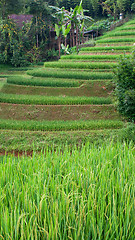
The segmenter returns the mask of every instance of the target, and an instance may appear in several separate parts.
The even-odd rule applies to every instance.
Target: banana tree
[[[70,45],[73,46],[75,46],[76,44],[77,50],[78,53],[78,42],[80,45],[80,40],[79,40],[82,35],[83,38],[84,32],[84,24],[85,20],[89,21],[93,21],[94,20],[90,17],[84,15],[84,11],[82,5],[82,0],[81,0],[80,4],[76,6],[74,10],[72,9],[70,9],[70,13],[71,29],[71,41]],[[76,34],[76,42],[75,39],[75,32]]]
[[[61,42],[61,36],[62,30],[62,26],[60,26],[56,24],[55,25],[55,30],[58,41],[59,54],[59,58],[60,58],[60,54]]]
[[[57,23],[59,24],[55,24],[55,28],[56,34],[59,39],[58,43],[59,47],[59,57],[60,55],[61,36],[63,35],[65,39],[65,48],[67,44],[66,41],[68,33],[70,33],[70,46],[74,46],[73,47],[76,45],[78,52],[78,42],[81,42],[79,41],[78,41],[81,35],[83,35],[84,29],[84,20],[93,21],[93,19],[89,17],[84,15],[84,11],[82,5],[82,0],[81,1],[79,5],[77,5],[73,10],[71,7],[70,11],[65,10],[65,8],[64,7],[60,8],[52,6],[49,6],[57,12],[53,15],[56,19],[57,17]],[[75,37],[75,32],[76,34],[76,40]]]
[[[51,16],[55,17],[57,20],[57,24],[55,24],[55,29],[56,35],[58,39],[59,55],[60,58],[61,39],[62,35],[64,36],[65,40],[65,48],[67,44],[66,43],[67,34],[70,32],[71,25],[68,17],[69,13],[64,7],[60,8],[53,6],[49,6],[57,12]]]

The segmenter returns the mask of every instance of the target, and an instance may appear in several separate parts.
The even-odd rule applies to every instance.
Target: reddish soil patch
[[[4,150],[2,151],[1,149],[0,154],[0,156],[4,156],[7,155],[5,156],[9,155],[13,155],[16,157],[20,156],[18,157],[23,156],[31,156],[32,158],[33,152],[34,151],[17,151],[11,150],[13,151],[8,151],[8,152]]]

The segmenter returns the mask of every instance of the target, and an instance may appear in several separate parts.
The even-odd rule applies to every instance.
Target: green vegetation
[[[117,38],[115,39],[105,39],[97,40],[97,43],[109,43],[122,42],[134,42],[135,40],[135,38]]]
[[[31,0],[13,0],[9,1],[0,0],[0,12],[3,19],[0,26],[0,62],[9,63],[16,66],[23,66],[28,62],[37,64],[31,64],[27,67],[15,68],[6,65],[0,65],[0,187],[1,191],[0,206],[0,238],[4,240],[43,240],[83,240],[135,240],[135,208],[134,195],[135,183],[134,179],[135,165],[135,153],[134,149],[135,137],[135,94],[134,57],[130,59],[135,31],[127,31],[134,26],[135,19],[97,39],[95,47],[90,47],[95,41],[94,37],[99,33],[108,30],[121,11],[123,13],[130,12],[131,4],[128,0],[113,0],[101,1],[97,0],[83,1],[83,7],[91,10],[90,14],[100,15],[102,11],[112,16],[105,20],[100,21],[97,25],[97,30],[89,41],[84,44],[84,38],[80,34],[83,30],[85,17],[83,13],[82,2],[76,7],[76,1],[49,1],[50,6],[42,0],[35,1]],[[21,12],[34,15],[32,22],[23,27],[19,33],[5,18],[13,10],[9,7],[13,4],[15,6],[21,3]],[[70,53],[70,55],[64,55],[58,62],[58,52],[53,49],[56,43],[49,31],[54,22],[60,50],[61,39],[66,46],[62,45],[63,53]],[[52,18],[52,9],[57,11],[57,20]],[[77,45],[72,49],[67,46],[67,34],[71,46]],[[119,26],[124,22],[116,19],[115,24]],[[128,54],[121,58],[123,51]],[[117,105],[123,116],[117,111]],[[78,53],[79,47],[85,46]],[[134,12],[134,3],[131,8]],[[133,122],[128,124],[127,119]],[[76,39],[74,34],[76,28]]]
[[[131,31],[132,32],[126,31],[123,32],[119,31],[115,31],[111,32],[113,33],[109,32],[105,34],[101,37],[100,38],[101,39],[108,37],[119,36],[130,36],[131,34],[131,36],[134,35],[135,35],[135,32]],[[99,39],[99,38],[98,38],[98,39]]]
[[[127,60],[126,55],[120,59],[118,66],[115,73],[116,75],[116,94],[118,101],[118,108],[120,113],[127,117],[130,121],[134,121],[135,123],[135,68],[134,53],[133,56],[128,59]]]
[[[111,50],[115,51],[113,50],[120,51],[125,51],[123,50],[127,51],[131,50],[131,46],[112,46],[114,47],[110,46],[105,46],[107,47],[92,47],[88,48],[90,47],[84,48],[86,47],[81,48],[81,51],[89,51],[87,52],[92,51],[90,52],[94,51],[92,52],[99,51],[110,51],[108,50],[113,51]]]
[[[71,62],[64,62],[61,61],[57,62],[47,62],[43,65],[46,67],[53,68],[64,68],[77,69],[75,68],[80,69],[113,69],[111,68],[116,67],[116,63],[101,63],[97,62],[99,63],[86,62],[88,63],[84,62],[86,63],[80,62],[82,63],[77,62],[79,63]]]
[[[75,80],[76,81],[70,81],[67,79],[60,79],[48,78],[44,79],[38,78],[33,78],[26,75],[27,76],[23,76],[19,75],[21,76],[13,75],[15,76],[9,76],[7,79],[7,83],[10,84],[24,85],[29,86],[36,86],[53,87],[76,87],[80,86],[80,83],[79,82]]]
[[[85,60],[116,60],[120,58],[121,54],[116,54],[118,55],[63,55],[61,58],[62,60],[67,59],[65,60],[70,59]]]
[[[114,89],[114,83],[108,80],[92,80],[90,81],[78,81],[80,82],[80,86],[78,87],[52,87],[46,86],[48,87],[36,86],[28,86],[24,85],[8,84],[4,81],[2,81],[0,86],[1,88],[1,93],[8,94],[16,94],[16,92],[18,96],[20,94],[23,95],[32,95],[51,96],[63,96],[63,97],[67,96],[71,96],[71,97],[75,96],[98,97],[107,97],[107,95],[108,95],[112,96],[112,92]]]
[[[101,129],[112,129],[121,128],[125,125],[124,124],[122,121],[114,120],[100,120],[82,121],[39,121],[22,121],[10,120],[6,120],[0,119],[0,129],[7,129],[20,130],[39,131],[69,131],[74,130],[72,131],[78,130],[82,130]]]
[[[95,80],[100,78],[101,79],[110,79],[112,78],[114,74],[111,72],[84,72],[78,71],[80,72],[74,71],[58,70],[51,69],[39,68],[41,69],[36,69],[27,71],[27,74],[36,77],[44,77],[61,78],[77,79],[86,80],[95,79]]]
[[[71,105],[78,104],[76,105],[87,104],[111,104],[112,102],[111,98],[103,97],[79,97],[57,96],[49,96],[31,95],[25,95],[7,94],[1,93],[0,96],[0,100],[1,104],[2,102],[18,104],[28,104],[47,105],[60,105],[58,104],[65,105]]]
[[[131,25],[122,27],[121,26],[118,30],[120,31],[125,30],[123,31],[128,30],[126,31],[131,30],[135,30],[135,26],[129,26]]]
[[[77,240],[82,238],[103,239],[119,238],[134,240],[135,236],[134,213],[134,204],[133,200],[134,196],[134,160],[135,154],[133,144],[122,144],[118,142],[115,145],[113,142],[98,148],[93,144],[84,146],[79,150],[73,148],[71,152],[67,146],[61,154],[60,148],[48,150],[47,147],[45,152],[39,155],[34,153],[32,157],[20,157],[6,156],[1,158],[0,169],[0,186],[3,190],[1,196],[1,210],[0,208],[1,222],[0,235],[6,240],[10,238],[17,240],[22,236],[27,239],[32,238],[43,239],[44,237],[50,239],[67,239],[71,238]]]
[[[124,130],[122,129],[105,129],[101,130],[75,131],[29,131],[19,130],[21,131],[15,130],[6,130],[2,129],[4,130],[0,130],[0,152],[3,153],[13,152],[13,150],[15,154],[16,152],[21,153],[23,150],[23,153],[32,153],[33,150],[38,151],[45,150],[46,146],[50,149],[52,149],[52,147],[57,148],[58,146],[63,150],[65,149],[65,145],[67,145],[71,147],[71,148],[77,146],[81,148],[82,144],[86,144],[87,142],[92,143],[96,145],[102,145],[103,141],[108,141],[110,142],[114,138],[118,140],[119,131],[120,132]],[[132,135],[128,134],[128,137]]]

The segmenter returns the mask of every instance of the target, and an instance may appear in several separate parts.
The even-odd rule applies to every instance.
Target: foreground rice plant
[[[66,147],[63,153],[58,149],[50,151],[46,149],[45,153],[38,155],[34,154],[33,157],[21,157],[16,158],[12,156],[6,156],[1,159],[0,166],[0,187],[1,191],[0,208],[0,238],[6,240],[10,239],[15,240],[25,239],[30,240],[40,239],[47,240],[66,240],[70,239],[77,240],[88,239],[97,240],[101,239],[106,240],[114,239],[135,240],[135,206],[134,197],[135,181],[134,177],[135,165],[135,152],[132,144],[127,145],[119,143],[111,143],[98,148],[93,145],[88,144],[82,147],[80,151],[76,149],[69,150]]]

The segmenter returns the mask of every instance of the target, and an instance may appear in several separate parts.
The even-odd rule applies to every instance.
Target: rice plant
[[[118,51],[122,51],[126,50],[127,51],[131,50],[131,46],[112,46],[114,47],[110,46],[105,46],[107,47],[95,47],[85,48],[81,48],[80,52],[81,51],[89,51],[87,52],[92,51],[109,51],[107,50],[112,51],[112,49]]]
[[[101,37],[100,38],[100,39],[103,38],[117,36],[130,36],[131,34],[131,36],[134,35],[135,35],[135,32],[131,31],[133,32],[123,31],[125,32],[116,31],[114,32],[110,32],[106,34],[105,34]],[[98,39],[99,39],[99,38],[98,37]]]
[[[31,95],[23,95],[11,94],[7,94],[1,93],[0,96],[0,102],[5,103],[22,104],[26,104],[49,105],[73,105],[92,104],[111,104],[112,102],[111,98],[107,97],[93,97],[77,96],[72,97],[68,96],[49,96]]]
[[[61,59],[64,60],[72,59],[75,60],[73,59],[78,60],[116,60],[120,58],[121,54],[116,54],[118,55],[65,55],[61,56]]]
[[[48,78],[42,79],[44,78],[34,78],[26,76],[25,77],[20,75],[21,76],[17,75],[13,75],[15,76],[8,76],[7,81],[7,83],[12,84],[22,85],[31,86],[36,86],[53,87],[79,87],[80,85],[79,81],[73,80],[71,81],[67,79],[62,79]]]
[[[25,239],[30,240],[40,239],[66,240],[71,239],[75,240],[90,239],[99,239],[110,240],[112,239],[135,240],[135,206],[134,197],[135,181],[134,177],[135,167],[135,153],[133,143],[127,144],[116,143],[111,142],[110,144],[104,144],[99,147],[88,143],[79,150],[73,147],[72,152],[67,146],[63,152],[60,151],[60,148],[49,150],[46,145],[46,152],[39,154],[34,153],[32,157],[22,157],[6,156],[1,158],[0,165],[0,187],[1,191],[0,208],[0,235],[1,239],[8,240],[10,239],[15,240]]]
[[[82,121],[84,120],[72,121],[36,121],[30,120],[25,121],[17,120],[8,120],[0,119],[0,129],[5,129],[20,130],[39,131],[68,131],[82,130],[109,129],[114,129],[121,128],[125,125],[124,124],[122,121],[114,120],[90,120]]]
[[[60,61],[58,62],[45,62],[44,66],[46,67],[57,68],[66,68],[70,69],[68,68],[72,69],[70,68],[77,69],[75,68],[80,69],[113,69],[111,68],[116,67],[117,64],[115,63],[109,63],[103,62],[105,63],[100,62],[96,63],[89,62],[85,63],[87,62],[83,63],[85,62],[64,62]]]
[[[40,68],[42,69],[36,69],[28,71],[27,70],[27,74],[35,77],[58,78],[64,78],[85,80],[104,79],[109,79],[113,78],[114,74],[111,72],[95,72],[88,71],[90,72],[80,71],[69,71],[61,69],[60,70],[58,69],[56,70],[52,68],[53,69]]]
[[[95,42],[100,43],[110,43],[123,42],[134,42],[135,40],[135,38],[116,38],[110,39],[112,38],[108,39],[107,38],[105,39],[98,40]]]

